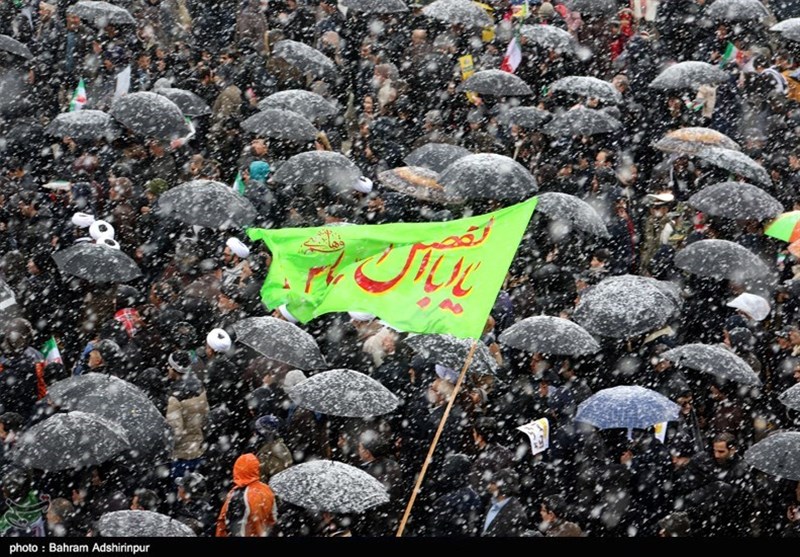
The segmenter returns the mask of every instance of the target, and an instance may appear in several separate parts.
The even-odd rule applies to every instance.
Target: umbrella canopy
[[[520,35],[524,38],[526,42],[531,42],[541,47],[565,53],[571,53],[575,51],[576,42],[573,36],[568,32],[552,25],[522,25],[520,28]]]
[[[778,23],[770,27],[770,31],[776,32],[780,32],[783,38],[794,41],[800,41],[800,18],[789,18]]]
[[[439,174],[427,168],[412,166],[400,167],[382,172],[377,177],[383,186],[423,201],[442,203],[447,201],[443,186],[438,182]]]
[[[56,413],[22,432],[10,454],[11,460],[18,465],[28,468],[53,471],[80,468],[102,463],[127,450],[129,446],[127,435],[119,425],[102,417],[82,412]]]
[[[548,192],[538,195],[539,201],[537,205],[538,212],[545,214],[553,220],[568,223],[572,227],[599,237],[608,237],[609,235],[603,220],[593,207],[584,201],[574,196],[558,192]]]
[[[472,340],[458,338],[451,335],[437,334],[422,334],[408,337],[405,342],[411,349],[426,359],[455,370],[460,373],[472,345]],[[468,371],[475,375],[494,375],[497,369],[497,363],[484,343],[478,342],[473,358]]]
[[[31,60],[33,56],[32,52],[22,43],[7,35],[0,35],[0,51],[9,53],[26,60]]]
[[[711,345],[695,343],[680,346],[664,352],[662,356],[675,364],[713,375],[722,379],[736,382],[745,385],[760,385],[761,381],[753,370],[745,361],[722,345]]]
[[[443,172],[450,164],[460,159],[473,153],[461,146],[439,143],[429,143],[414,150],[403,159],[405,163],[410,166],[425,167],[439,173]]]
[[[784,405],[789,408],[800,411],[800,383],[797,383],[780,394],[779,401]]]
[[[729,149],[713,147],[700,152],[695,155],[699,158],[714,166],[728,171],[735,175],[741,176],[751,182],[766,186],[772,186],[771,178],[765,169],[750,157],[738,151]]]
[[[274,109],[266,109],[251,116],[240,124],[243,129],[260,137],[269,138],[305,143],[312,141],[316,138],[319,132],[310,121],[300,114],[288,110]]]
[[[773,476],[794,481],[800,481],[800,432],[790,431],[776,431],[752,446],[745,454],[745,461],[755,468]]]
[[[622,96],[612,83],[594,77],[586,76],[567,76],[552,83],[548,89],[552,92],[564,92],[588,98],[595,98],[604,102],[616,104],[622,103]]]
[[[346,417],[365,417],[381,415],[391,412],[398,406],[400,400],[379,382],[362,373],[346,369],[335,369],[316,374],[291,388],[288,392],[291,399],[300,406],[325,414]]]
[[[563,112],[554,116],[550,122],[544,126],[542,130],[545,134],[558,137],[587,136],[613,132],[619,129],[622,124],[615,118],[604,111],[586,108],[582,106],[577,107]]]
[[[522,79],[515,75],[501,70],[493,70],[484,70],[476,72],[459,85],[457,91],[469,91],[488,96],[519,96],[532,95],[533,91],[530,88]]]
[[[666,134],[664,137],[654,144],[655,148],[664,152],[684,154],[695,154],[710,147],[720,147],[735,150],[740,150],[740,146],[727,136],[715,130],[702,127],[688,127],[674,130]]]
[[[570,0],[567,4],[571,11],[579,12],[583,16],[613,16],[617,14],[619,8],[618,3],[613,0]]]
[[[86,109],[73,112],[62,113],[55,117],[46,128],[47,134],[57,137],[69,137],[79,142],[86,142],[104,139],[109,142],[121,136],[121,129],[115,120],[107,113],[97,110]]]
[[[291,111],[302,115],[310,121],[323,120],[338,113],[338,108],[333,104],[320,95],[309,91],[294,89],[277,92],[260,101],[258,105],[259,110],[275,109]]]
[[[104,1],[81,0],[67,8],[67,13],[76,15],[81,19],[93,23],[99,30],[109,24],[120,25],[136,25],[136,21],[126,9]]]
[[[361,176],[361,172],[355,164],[342,154],[328,151],[310,151],[293,156],[279,166],[272,179],[276,183],[299,186],[324,184],[336,190],[348,190]]]
[[[534,178],[521,164],[506,156],[487,153],[481,153],[467,156],[459,159],[446,168],[439,177],[439,183],[444,186],[447,197],[454,200],[471,199],[524,200],[536,193],[538,187]]]
[[[607,278],[597,284],[582,291],[580,300],[572,317],[590,333],[613,338],[630,338],[662,327],[679,308],[681,303],[679,294],[672,284],[649,278],[633,275],[623,275]]]
[[[102,514],[97,523],[98,533],[103,537],[195,537],[194,531],[185,524],[166,515],[144,510],[126,510]]]
[[[695,89],[703,85],[716,85],[728,80],[728,74],[718,67],[705,62],[693,61],[685,61],[671,65],[664,70],[650,83],[650,87],[663,90],[684,89]]]
[[[252,222],[256,215],[256,210],[248,200],[233,189],[222,183],[208,180],[194,180],[180,185],[171,189],[160,196],[158,202],[158,213],[162,216],[170,215],[184,223],[217,229],[223,229],[233,227],[241,227]]]
[[[7,283],[0,278],[0,322],[6,323],[10,320],[20,315],[20,309],[17,303],[15,293]]]
[[[165,87],[156,89],[153,92],[167,98],[177,105],[182,112],[187,116],[196,117],[212,114],[211,107],[199,95],[187,90],[176,88]]]
[[[71,246],[53,254],[52,257],[62,274],[75,276],[93,283],[127,282],[140,276],[141,272],[135,261],[120,250],[101,243],[82,242]]]
[[[769,314],[771,309],[768,301],[763,297],[746,292],[741,294],[725,305],[728,307],[732,307],[748,314],[754,321],[763,321]]]
[[[423,8],[422,12],[426,16],[441,21],[446,24],[450,25],[455,24],[460,24],[466,27],[485,27],[493,25],[493,21],[486,11],[470,0],[436,0]]]
[[[755,21],[759,22],[769,17],[769,13],[766,8],[760,0],[715,0],[705,11],[705,15],[711,19],[719,21]]]
[[[0,74],[0,116],[10,117],[24,111],[31,106],[28,100],[30,88],[26,81],[27,77],[27,73],[17,68],[4,71]]]
[[[791,211],[780,215],[767,226],[764,233],[765,235],[791,243],[800,240],[800,211]]]
[[[762,189],[750,184],[737,182],[724,182],[708,186],[691,196],[688,201],[689,205],[707,214],[732,219],[754,219],[760,221],[774,217],[783,211],[783,207],[780,202]]]
[[[389,497],[383,484],[364,471],[344,463],[327,460],[316,460],[295,465],[273,476],[268,484],[281,500],[310,510],[337,513],[359,513],[379,505],[389,502]]]
[[[544,353],[553,355],[576,356],[596,353],[600,350],[600,346],[586,330],[569,320],[558,317],[541,315],[526,318],[516,323],[504,331],[499,338],[501,343],[523,351]]]
[[[588,423],[600,429],[624,428],[629,429],[646,429],[658,423],[677,420],[681,408],[664,396],[652,390],[637,386],[619,386],[600,390],[580,404],[575,417],[575,421]]]
[[[757,255],[738,244],[725,240],[709,239],[695,242],[682,249],[675,254],[674,261],[675,265],[690,273],[715,279],[730,280],[741,283],[749,280],[763,278],[769,275],[770,271],[766,265]]]
[[[272,53],[274,57],[279,58],[303,72],[307,72],[319,78],[323,78],[337,74],[337,67],[335,63],[321,52],[303,43],[286,39],[277,42],[274,47]]]
[[[509,109],[501,113],[498,117],[498,121],[505,125],[516,125],[526,129],[531,129],[536,130],[542,127],[552,116],[549,112],[535,107],[520,106]]]
[[[271,317],[250,317],[237,322],[233,326],[237,341],[251,348],[269,359],[303,370],[323,369],[327,365],[313,337],[292,323]]]
[[[165,96],[150,92],[139,92],[128,94],[117,98],[112,105],[110,113],[121,124],[137,134],[146,137],[151,137],[161,140],[169,140],[188,136],[191,131],[180,108],[172,101]]]
[[[342,0],[341,5],[355,12],[386,14],[408,12],[408,6],[404,0]]]

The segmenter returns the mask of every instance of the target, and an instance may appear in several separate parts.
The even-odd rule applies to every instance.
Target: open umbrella
[[[106,513],[101,516],[96,525],[99,534],[104,537],[195,537],[194,531],[188,526],[169,516],[146,510],[125,510]]]
[[[0,52],[6,52],[14,55],[26,60],[31,60],[33,57],[33,53],[22,43],[7,35],[0,35]]]
[[[776,431],[752,446],[745,454],[745,461],[753,467],[776,477],[794,481],[800,481],[800,432],[790,431]]]
[[[279,58],[303,72],[307,72],[319,78],[323,78],[338,74],[336,63],[321,52],[303,43],[286,39],[277,42],[274,47],[272,53],[274,57]]]
[[[449,166],[440,174],[439,183],[444,186],[447,197],[454,200],[471,199],[519,200],[526,199],[537,192],[538,187],[534,178],[521,164],[506,156],[488,153],[481,153],[460,158]]]
[[[295,465],[273,476],[268,483],[276,495],[283,501],[314,511],[337,513],[361,513],[373,507],[389,502],[389,497],[383,484],[364,471],[344,463],[327,460],[316,460]]]
[[[410,166],[425,167],[434,171],[440,173],[451,164],[459,159],[472,154],[469,150],[459,146],[441,143],[429,143],[414,150],[405,157],[403,161]]]
[[[120,250],[101,243],[82,242],[71,246],[53,254],[52,257],[60,271],[64,274],[78,277],[94,283],[127,282],[140,276],[141,272],[135,261]]]
[[[362,373],[346,369],[335,369],[316,374],[294,386],[288,392],[291,399],[300,406],[324,414],[347,417],[365,417],[382,415],[393,411],[399,405],[399,399],[379,382]]]
[[[437,334],[423,334],[408,337],[404,342],[409,347],[425,359],[460,372],[465,362],[472,344],[472,340],[458,338],[451,335]],[[496,361],[484,343],[478,342],[468,372],[474,375],[494,375],[497,368]]]
[[[693,61],[684,61],[672,65],[663,70],[650,84],[651,88],[666,90],[683,89],[696,89],[703,85],[716,85],[728,80],[728,74],[718,67],[705,62]]]
[[[696,154],[696,157],[712,165],[727,171],[735,175],[739,175],[751,182],[766,186],[772,186],[772,181],[768,173],[761,165],[745,154],[738,151],[724,148],[711,147]]]
[[[88,142],[103,139],[110,142],[117,138],[121,135],[121,129],[115,120],[108,114],[102,111],[85,109],[73,112],[62,113],[55,117],[45,129],[48,134],[55,137],[69,137],[79,142]]]
[[[132,15],[125,9],[119,6],[103,1],[81,0],[67,8],[67,13],[76,15],[81,19],[93,23],[99,30],[109,24],[120,25],[136,25],[136,22]]]
[[[552,116],[549,112],[535,107],[523,106],[519,106],[507,110],[503,112],[498,116],[498,120],[501,124],[508,125],[516,125],[522,128],[536,130],[542,127]]]
[[[354,12],[386,14],[407,12],[409,8],[404,0],[342,0],[341,5]]]
[[[119,97],[113,102],[110,113],[120,123],[138,135],[164,140],[169,140],[188,136],[191,131],[180,108],[172,101],[165,96],[150,92],[136,92]]]
[[[293,89],[276,92],[263,99],[258,105],[259,110],[273,109],[288,110],[302,115],[310,121],[323,120],[338,113],[338,108],[322,96],[312,92],[303,90]]]
[[[573,316],[574,320],[591,333],[606,337],[625,339],[657,329],[665,325],[681,305],[680,296],[673,284],[649,278],[633,275],[622,275],[607,278],[581,292],[581,296]]]
[[[578,12],[583,16],[613,16],[617,14],[619,7],[618,3],[613,0],[569,0],[567,4],[571,11]]]
[[[522,79],[515,75],[501,70],[483,70],[475,73],[458,86],[457,91],[469,91],[488,96],[520,96],[531,95],[534,93],[527,84]]]
[[[752,219],[760,221],[774,217],[783,211],[783,207],[780,202],[762,189],[750,184],[738,182],[725,182],[717,184],[710,185],[691,196],[688,201],[689,205],[707,214],[732,219]]]
[[[159,215],[164,216],[170,215],[184,223],[217,229],[240,227],[249,224],[255,219],[256,211],[250,201],[225,184],[208,180],[194,180],[180,185],[167,191],[159,197],[157,210]]]
[[[101,417],[83,412],[56,413],[19,434],[15,445],[10,452],[11,461],[23,467],[52,471],[81,468],[102,463],[129,449],[128,439],[123,429],[116,423]]]
[[[520,35],[524,38],[525,42],[533,43],[541,47],[554,50],[558,52],[569,53],[574,52],[577,43],[572,35],[568,32],[552,25],[522,25],[520,28]]]
[[[780,215],[771,222],[766,228],[764,234],[771,237],[791,243],[800,240],[800,211],[790,211]]]
[[[769,17],[769,13],[763,3],[759,0],[715,0],[705,11],[705,15],[712,20],[723,21],[755,21],[759,22]]]
[[[594,77],[586,76],[568,76],[557,80],[550,85],[549,90],[552,92],[563,92],[588,98],[595,98],[607,103],[619,104],[623,100],[620,92],[616,89],[612,83]]]
[[[796,410],[800,411],[800,382],[782,392],[779,397],[779,401],[787,407]]]
[[[240,124],[243,129],[260,137],[269,138],[305,143],[312,141],[316,138],[319,132],[310,121],[300,114],[288,110],[274,109],[266,109],[251,116]]]
[[[428,17],[438,20],[448,25],[458,24],[468,27],[485,27],[493,25],[493,20],[483,9],[474,2],[470,0],[436,0],[423,8],[423,14]]]
[[[576,356],[596,353],[600,350],[600,346],[586,330],[569,320],[558,317],[541,315],[526,318],[516,323],[504,331],[499,338],[500,342],[511,347],[528,352],[539,352],[553,355]]]
[[[652,390],[637,386],[619,386],[601,390],[591,396],[578,406],[575,421],[588,423],[600,429],[624,428],[629,429],[646,429],[658,423],[677,420],[681,408],[664,396]]]
[[[776,32],[780,32],[783,38],[794,41],[800,41],[800,18],[795,17],[784,20],[770,27],[770,31]]]
[[[269,359],[303,370],[323,369],[327,365],[313,337],[292,323],[271,317],[251,317],[236,322],[233,326],[237,341],[251,348]]]
[[[657,149],[663,152],[685,154],[695,154],[704,150],[710,147],[719,147],[736,150],[740,150],[740,146],[727,136],[715,130],[702,127],[687,127],[671,131],[653,145]]]
[[[174,102],[186,116],[194,117],[198,117],[211,114],[212,112],[211,108],[202,97],[190,91],[184,89],[167,87],[154,89],[154,93],[164,96]]]
[[[271,179],[276,183],[297,186],[315,185],[324,184],[338,191],[348,190],[361,176],[361,172],[355,164],[342,154],[328,151],[310,151],[292,156],[280,166]]]
[[[537,211],[548,216],[552,220],[567,224],[572,227],[599,237],[609,237],[608,231],[602,219],[592,206],[577,197],[568,194],[557,192],[546,192],[538,195]]]
[[[722,345],[711,345],[695,343],[680,346],[664,352],[662,356],[675,364],[713,375],[721,379],[733,381],[745,385],[760,385],[761,381],[753,370],[745,361]]]
[[[619,129],[622,125],[617,119],[603,111],[579,106],[555,115],[542,129],[545,134],[558,137],[587,136],[613,132]]]
[[[439,174],[427,168],[410,166],[396,168],[382,172],[377,177],[383,186],[423,201],[442,203],[447,201],[443,186],[438,183]]]
[[[7,283],[0,278],[0,322],[6,323],[15,317],[18,317],[20,313],[20,309],[17,303],[15,293]],[[2,327],[0,327],[0,332],[2,331]]]
[[[708,239],[694,242],[676,253],[674,257],[674,262],[676,266],[688,272],[702,276],[723,280],[730,280],[741,283],[751,280],[765,278],[771,273],[766,265],[757,255],[740,245],[726,240]]]

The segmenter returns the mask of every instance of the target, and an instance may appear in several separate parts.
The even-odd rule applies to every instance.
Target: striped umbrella
[[[775,218],[766,228],[764,234],[771,237],[791,243],[788,248],[790,253],[796,257],[800,258],[800,211],[790,211],[782,214]]]

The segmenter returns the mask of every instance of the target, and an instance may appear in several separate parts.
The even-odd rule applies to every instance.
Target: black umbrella
[[[680,250],[675,254],[674,261],[676,266],[690,273],[710,278],[731,280],[740,283],[755,279],[766,278],[771,272],[766,265],[757,255],[740,245],[726,240],[709,239],[697,241]]]
[[[342,0],[341,5],[354,12],[371,13],[385,14],[407,12],[409,8],[404,0]]]
[[[794,41],[800,41],[800,17],[795,17],[784,20],[770,27],[770,31],[776,32],[780,32],[783,38]]]
[[[77,141],[94,141],[102,138],[109,142],[119,137],[122,131],[116,121],[107,113],[97,110],[84,109],[78,111],[62,113],[55,117],[47,127],[46,131],[49,135],[57,137],[69,137]]]
[[[337,67],[335,63],[321,52],[303,43],[287,39],[279,41],[275,44],[272,53],[274,57],[279,58],[303,72],[307,72],[319,78],[324,78],[337,73]]]
[[[776,431],[752,446],[745,454],[745,461],[752,466],[768,474],[781,478],[794,481],[800,481],[800,432],[790,431]]]
[[[12,54],[26,60],[32,59],[33,55],[26,45],[7,35],[0,35],[0,51]]]
[[[146,510],[126,510],[104,513],[96,523],[98,533],[103,537],[135,538],[140,537],[195,537],[194,531],[187,525],[169,516]]]
[[[113,102],[110,113],[121,124],[137,134],[146,137],[151,137],[161,140],[169,140],[189,136],[191,129],[179,107],[172,101],[165,96],[150,92],[139,92],[128,94],[118,98]]]
[[[140,276],[141,272],[135,261],[119,249],[102,243],[80,242],[53,254],[52,257],[58,268],[63,274],[77,277],[95,283],[127,282]]]
[[[671,65],[664,70],[650,83],[650,87],[663,90],[686,89],[696,89],[703,85],[716,85],[728,80],[728,74],[718,67],[705,62],[693,61],[685,61]]]
[[[680,346],[669,350],[663,353],[662,357],[678,365],[713,375],[722,379],[736,382],[745,385],[760,385],[761,381],[758,376],[749,365],[741,358],[723,345],[711,345],[695,343]]]
[[[405,157],[403,161],[410,166],[425,167],[434,171],[440,173],[451,164],[459,159],[472,154],[469,150],[459,146],[441,143],[429,143],[414,150]]]
[[[439,177],[439,183],[444,186],[447,197],[454,200],[477,199],[512,200],[523,200],[536,193],[538,187],[534,178],[521,164],[506,156],[487,153],[481,153],[467,156],[459,159],[446,168]]]
[[[753,219],[761,221],[774,217],[783,212],[784,208],[779,201],[760,188],[746,183],[736,182],[725,182],[707,186],[690,197],[688,201],[689,205],[707,214],[732,219]]]
[[[613,16],[617,14],[619,7],[618,3],[614,0],[569,0],[567,4],[571,11],[579,12],[582,16]]]
[[[458,86],[457,91],[469,91],[488,96],[519,96],[532,95],[533,91],[530,88],[522,79],[515,75],[501,70],[483,70],[475,73]]]
[[[626,339],[660,328],[665,325],[681,305],[680,294],[671,283],[634,275],[622,275],[607,278],[597,284],[582,291],[573,318],[590,333],[606,337]]]
[[[10,453],[11,461],[26,468],[52,471],[81,468],[102,463],[127,450],[129,446],[127,437],[123,429],[116,423],[101,417],[83,412],[56,413],[19,434],[16,443]]]
[[[272,109],[266,109],[251,116],[240,124],[243,129],[260,137],[306,143],[314,140],[319,132],[310,121],[300,114],[288,110]]]
[[[508,125],[516,125],[522,128],[537,130],[541,128],[552,116],[549,112],[535,107],[523,106],[519,106],[504,111],[498,116],[498,120],[501,124]]]
[[[623,100],[620,92],[616,89],[612,83],[594,77],[586,76],[568,76],[555,81],[550,85],[549,90],[553,92],[563,92],[588,98],[595,98],[607,103],[619,104]]]
[[[696,153],[696,157],[714,166],[728,171],[732,174],[741,176],[751,182],[757,183],[764,186],[771,186],[772,182],[770,176],[764,168],[750,157],[736,150],[714,147]]]
[[[396,168],[382,172],[378,176],[381,185],[388,188],[420,200],[439,203],[445,203],[447,200],[443,186],[438,182],[439,174],[427,168],[421,167],[410,166]]]
[[[309,91],[294,89],[277,92],[260,101],[258,105],[259,110],[273,109],[288,110],[302,115],[310,121],[323,120],[338,113],[338,108],[333,104],[320,95]]]
[[[237,322],[233,326],[237,341],[251,348],[269,359],[303,370],[324,369],[327,365],[313,337],[292,323],[271,317],[250,317]]]
[[[355,164],[342,154],[328,151],[310,151],[293,156],[279,166],[272,179],[275,183],[297,186],[315,185],[324,184],[335,190],[340,191],[348,190],[361,176],[361,172]]]
[[[546,215],[558,223],[566,223],[570,228],[574,227],[582,231],[601,237],[608,237],[609,235],[603,220],[593,207],[584,201],[574,196],[558,192],[548,192],[538,195],[537,211]]]
[[[379,382],[362,373],[346,369],[335,369],[314,375],[294,386],[288,392],[290,398],[300,406],[324,414],[347,417],[365,417],[382,415],[393,411],[399,405],[399,399]]]
[[[428,17],[439,20],[448,25],[458,24],[468,27],[485,27],[493,25],[493,19],[479,6],[470,0],[437,0],[423,8],[423,14]]]
[[[504,331],[499,337],[500,343],[528,352],[539,352],[553,355],[576,356],[597,353],[601,347],[587,331],[575,323],[564,318],[541,315],[526,318],[516,323]]]
[[[425,359],[460,372],[466,360],[473,341],[469,339],[458,338],[451,335],[437,334],[424,334],[407,337],[405,344]],[[471,374],[480,376],[487,375],[495,375],[497,368],[497,363],[484,343],[478,341],[472,361],[468,370]]]
[[[109,24],[120,25],[136,25],[136,21],[133,17],[127,10],[123,8],[104,1],[97,1],[81,0],[67,8],[67,13],[73,14],[77,15],[80,19],[93,23],[99,30]]]
[[[163,216],[170,215],[187,224],[197,225],[210,228],[219,229],[244,226],[251,223],[255,219],[256,211],[250,201],[225,184],[208,180],[194,180],[171,189],[160,196],[158,202],[158,214]]]
[[[212,112],[211,108],[202,97],[190,91],[177,88],[163,87],[152,91],[167,98],[177,105],[184,115],[192,117],[198,117],[211,114]]]
[[[653,145],[658,150],[671,153],[688,154],[696,154],[702,152],[711,147],[722,147],[727,149],[740,150],[740,146],[727,136],[715,130],[701,127],[687,127],[672,131],[668,133],[661,139]]]
[[[532,42],[544,48],[551,49],[559,52],[570,53],[574,52],[577,43],[572,35],[568,32],[552,25],[522,25],[520,29],[520,35],[524,38],[526,42]]]
[[[613,132],[619,129],[622,125],[617,119],[603,111],[580,106],[563,112],[554,116],[551,121],[544,126],[542,130],[545,134],[558,137],[587,136]]]
[[[782,392],[779,398],[780,402],[789,408],[800,411],[800,382]]]
[[[759,22],[769,17],[769,13],[763,3],[759,0],[715,0],[711,5],[706,8],[705,15],[711,19],[721,21],[754,21]]]

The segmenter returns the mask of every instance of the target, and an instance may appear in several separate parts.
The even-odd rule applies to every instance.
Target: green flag
[[[460,337],[479,338],[522,236],[539,199],[533,199],[492,213],[454,221],[416,224],[406,223],[359,226],[333,226],[272,230],[252,228],[246,232],[252,241],[263,240],[274,255],[269,272],[261,291],[263,301],[271,310],[285,303],[290,312],[302,323],[329,312],[359,311],[373,314],[400,330],[418,333],[448,333]]]
[[[83,78],[81,78],[78,85],[75,90],[71,99],[69,107],[69,112],[80,111],[87,102],[87,95],[85,85]]]

